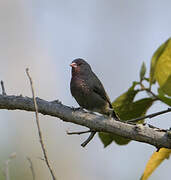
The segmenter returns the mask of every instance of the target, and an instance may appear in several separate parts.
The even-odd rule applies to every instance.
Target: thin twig
[[[5,83],[1,80],[2,93],[2,95],[6,95],[4,84]]]
[[[56,178],[52,169],[47,155],[45,146],[43,142],[43,139],[40,127],[38,112],[38,108],[35,96],[35,90],[34,92],[33,82],[31,76],[29,74],[29,70],[27,67],[26,72],[26,73],[29,79],[31,87],[32,94],[35,108],[36,122],[38,131],[39,139],[41,146],[45,161],[48,168],[51,174],[53,180],[56,180]]]
[[[4,170],[5,180],[10,180],[10,174],[9,169],[9,165],[12,159],[14,159],[16,157],[16,153],[14,152],[15,153],[10,154],[9,158],[5,161],[5,165]]]
[[[140,91],[145,91],[150,94],[156,99],[154,100],[159,100],[158,96],[154,93],[152,92],[150,88],[146,88],[143,84],[142,82],[143,81],[139,82],[140,87],[141,87]]]
[[[95,131],[92,131],[88,138],[87,139],[87,140],[82,143],[81,146],[84,147],[91,141],[96,133]]]
[[[96,133],[97,132],[90,130],[86,130],[88,131],[82,131],[72,132],[68,132],[67,130],[67,134],[70,135],[79,135],[87,133],[90,133],[91,131],[91,133],[87,139],[87,140],[82,143],[81,146],[84,147],[91,141]]]
[[[73,135],[75,134],[79,135],[87,133],[92,132],[91,130],[86,130],[88,131],[81,131],[73,132],[69,132],[67,131],[68,136],[69,135]]]
[[[126,122],[130,123],[128,122],[136,122],[143,119],[148,118],[152,118],[159,115],[169,112],[171,112],[171,108],[167,108],[169,109],[165,110],[155,113],[150,114],[146,116],[144,116],[137,118],[126,121]]]
[[[27,159],[29,161],[31,173],[32,173],[32,179],[35,180],[35,172],[33,166],[33,164],[30,158],[28,156]]]
[[[143,89],[148,93],[150,93],[154,98],[159,100],[158,96],[154,93],[148,88]]]
[[[5,171],[4,169],[5,178],[6,180],[10,180],[9,170],[9,166],[10,160],[9,158],[7,161],[6,159],[5,166]]]

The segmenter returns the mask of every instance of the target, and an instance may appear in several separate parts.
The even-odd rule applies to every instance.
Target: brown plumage
[[[113,109],[109,98],[102,84],[96,75],[95,75],[90,66],[85,60],[81,59],[75,59],[70,65],[72,68],[72,76],[70,84],[70,88],[72,96],[76,99],[77,102],[81,107],[91,111],[98,112],[106,115],[111,116],[116,119],[118,119]]]

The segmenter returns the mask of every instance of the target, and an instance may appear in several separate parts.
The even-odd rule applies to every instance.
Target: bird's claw
[[[58,100],[51,101],[51,103],[62,104],[62,102],[57,99]]]
[[[78,108],[72,107],[72,110],[75,111],[83,111],[83,108],[81,107],[76,107]]]

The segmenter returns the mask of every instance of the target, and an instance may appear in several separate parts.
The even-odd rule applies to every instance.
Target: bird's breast
[[[77,78],[72,78],[71,81],[71,93],[73,94],[77,93],[81,93],[82,95],[85,94],[85,95],[90,92],[90,89],[85,80]]]

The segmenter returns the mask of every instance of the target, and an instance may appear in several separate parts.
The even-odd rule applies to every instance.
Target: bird
[[[80,58],[73,60],[70,65],[72,68],[72,75],[70,83],[70,90],[72,95],[80,106],[82,108],[105,115],[112,117],[116,120],[118,120],[119,119],[113,108],[110,100],[105,90],[103,85],[99,79],[94,72],[93,73],[91,66],[83,59]]]

